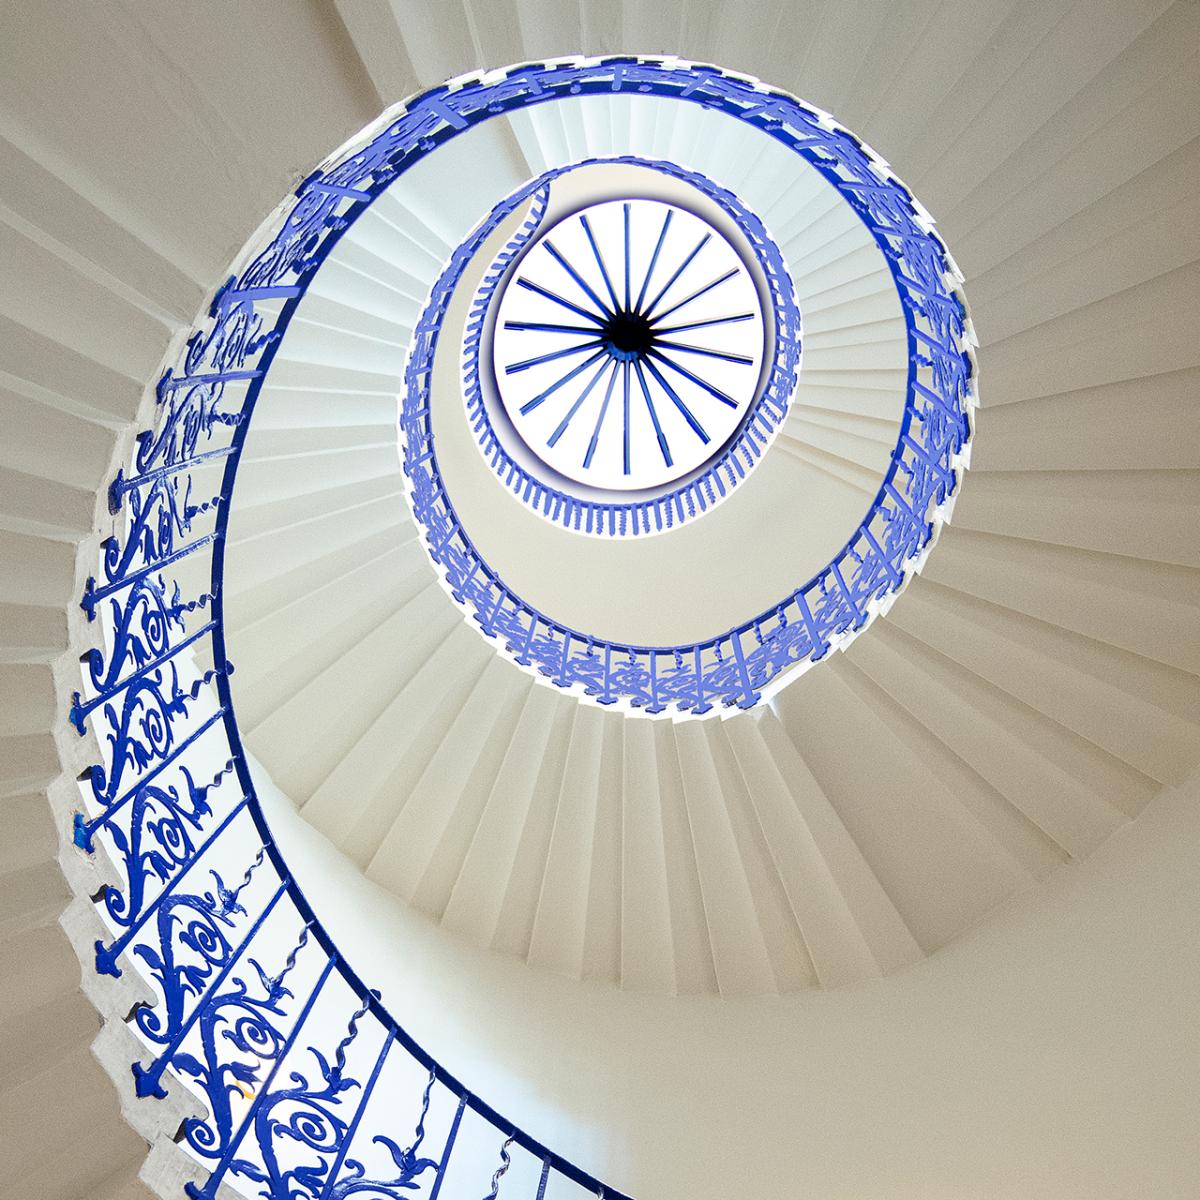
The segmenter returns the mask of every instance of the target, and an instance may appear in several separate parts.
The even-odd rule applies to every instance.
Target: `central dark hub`
[[[633,360],[645,356],[655,341],[649,319],[642,314],[619,311],[609,318],[604,327],[603,334],[609,349],[616,357],[626,360]]]

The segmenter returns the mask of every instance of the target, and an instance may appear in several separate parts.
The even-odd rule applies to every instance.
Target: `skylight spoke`
[[[747,356],[730,352],[720,351],[704,348],[691,346],[676,342],[656,339],[655,346],[718,359],[742,365],[752,365],[754,360]]]
[[[738,273],[736,268],[731,268],[728,272],[703,287],[677,303],[653,319],[654,322],[664,319],[672,313],[711,291],[721,284],[734,277]]]
[[[740,322],[753,319],[754,313],[743,313],[738,315],[709,319],[655,330],[656,336],[681,332],[718,325]]]
[[[505,321],[502,327],[506,329],[520,331],[531,331],[585,334],[593,338],[598,332],[596,328],[561,324],[535,322],[513,321]]]
[[[638,311],[642,311],[642,305],[661,250],[674,213],[674,209],[668,209],[654,250],[634,308]]]
[[[628,476],[631,472],[631,441],[630,418],[630,390],[629,386],[630,364],[627,360],[623,365],[623,473]]]
[[[620,306],[612,283],[604,263],[601,253],[586,215],[581,215],[580,220],[612,301],[613,311],[617,310]]]
[[[601,299],[553,244],[547,239],[543,244],[550,255],[559,263],[572,279],[605,316],[610,316],[611,312]]]
[[[610,367],[610,360],[603,361],[598,370],[587,383],[576,400],[548,440],[547,445],[552,447],[556,445],[567,429],[571,421],[592,391],[599,380]]]
[[[699,252],[707,243],[712,236],[711,232],[706,232],[694,248],[672,275],[664,286],[657,294],[644,311],[646,316],[650,319],[654,309],[666,293],[688,267]]]
[[[602,348],[584,362],[578,365],[550,386],[520,407],[520,414],[526,415],[541,405],[553,393],[576,377],[590,366],[606,355],[606,351]]]
[[[594,340],[551,352],[507,366],[504,371],[508,375],[512,375],[539,365],[584,352],[595,347],[605,345],[602,339],[592,339]]]
[[[619,371],[619,365],[614,359],[611,364],[611,372],[600,411],[595,424],[582,465],[586,469],[590,467],[596,451],[600,432],[603,425]]]
[[[699,377],[669,357],[656,350],[652,349],[649,353],[667,366],[729,407],[736,408],[738,403],[723,391]],[[656,377],[660,374],[655,370]]]
[[[710,438],[706,431],[679,395],[670,385],[648,357],[645,361],[646,367],[662,387],[689,425],[705,445],[709,443]]]
[[[639,382],[655,431],[656,436],[664,462],[667,467],[673,466],[673,462],[667,442],[660,424],[656,409],[648,387],[642,367],[642,363],[637,361],[635,367]]]
[[[518,286],[542,296],[574,312],[599,326],[604,325],[604,317],[588,311],[538,284],[523,278],[518,278],[516,282]]]
[[[627,201],[623,206],[624,236],[624,294],[625,300],[624,311],[630,312],[631,287],[630,221],[631,206]]]

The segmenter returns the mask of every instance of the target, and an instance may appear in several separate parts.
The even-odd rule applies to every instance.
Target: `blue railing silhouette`
[[[704,512],[732,492],[752,470],[785,420],[796,383],[801,353],[800,320],[792,280],[781,252],[762,224],[736,196],[699,173],[668,162],[624,155],[585,160],[550,170],[499,203],[456,252],[432,290],[429,304],[417,323],[431,331],[428,341],[420,342],[409,363],[400,424],[405,437],[406,465],[429,453],[433,471],[437,464],[428,399],[428,380],[443,313],[464,272],[483,243],[527,199],[532,209],[486,274],[468,319],[464,347],[464,385],[468,414],[483,453],[505,486],[543,516],[574,531],[611,537],[630,536],[666,531]],[[558,486],[515,461],[497,432],[484,392],[486,323],[497,289],[542,223],[551,184],[565,173],[602,163],[650,169],[687,184],[721,208],[737,224],[761,269],[769,300],[770,345],[773,351],[764,383],[733,438],[700,469],[672,488],[660,489],[652,498],[598,499]],[[407,470],[415,490],[424,493],[416,471]],[[648,369],[663,378],[655,360],[647,355]],[[682,365],[672,360],[670,369],[678,371]]]
[[[562,624],[516,595],[476,549],[440,473],[430,393],[434,359],[446,310],[467,266],[488,237],[527,199],[532,209],[487,275],[467,324],[465,382],[468,412],[485,455],[507,487],[550,520],[585,533],[612,536],[659,532],[716,504],[750,471],[786,414],[800,356],[800,328],[786,265],[762,226],[730,195],[696,173],[668,164],[616,158],[677,175],[723,205],[755,248],[767,278],[774,307],[774,357],[763,392],[737,439],[694,480],[651,500],[597,501],[554,485],[513,461],[492,427],[479,380],[484,321],[492,293],[540,222],[551,181],[581,163],[553,170],[504,200],[452,255],[416,325],[401,414],[405,473],[427,550],[452,596],[511,659],[559,687],[608,705],[621,705],[655,715],[670,710],[700,716],[733,706],[751,708],[787,676],[817,661],[858,633],[902,590],[933,539],[958,482],[969,437],[974,369],[966,312],[946,250],[906,189],[857,140],[793,98],[762,92],[745,81],[700,69],[696,79],[674,91],[670,65],[641,62],[612,65],[613,84],[675,95],[734,113],[791,145],[829,179],[864,221],[889,263],[905,316],[910,353],[906,403],[891,463],[860,524],[826,567],[771,607],[711,639],[682,645],[646,646],[617,643]]]
[[[109,883],[94,903],[106,935],[95,943],[95,970],[105,976],[135,972],[155,998],[124,1018],[143,1050],[131,1067],[136,1094],[150,1105],[166,1094],[193,1095],[199,1103],[178,1138],[208,1175],[185,1189],[194,1200],[213,1200],[222,1185],[273,1200],[337,1200],[487,1194],[520,1177],[538,1199],[569,1195],[622,1196],[505,1119],[428,1053],[342,957],[279,852],[256,795],[233,709],[223,618],[224,539],[238,460],[261,386],[303,292],[344,229],[408,166],[463,129],[507,109],[589,91],[653,91],[723,108],[817,148],[834,139],[862,177],[871,161],[843,131],[793,131],[796,103],[705,69],[664,61],[612,60],[532,66],[427,92],[349,152],[305,179],[262,248],[218,291],[179,359],[158,381],[154,415],[108,492],[115,526],[81,600],[98,644],[86,653],[69,720],[96,748],[98,760],[82,778],[73,835],[79,851],[103,858]],[[913,403],[887,492],[894,504],[842,557],[856,567],[789,600],[793,607],[689,652],[590,646],[559,630],[553,669],[574,672],[599,698],[629,697],[648,708],[744,701],[782,665],[827,644],[834,631],[862,619],[869,599],[898,583],[903,564],[928,541],[928,505],[954,487],[950,454],[967,438],[968,357],[949,350],[963,334],[963,310],[945,281],[946,261],[932,235],[910,233],[912,208],[883,185],[856,201],[872,220],[893,204],[894,237],[913,241],[893,257],[898,280],[923,306],[920,326],[912,317]],[[553,630],[490,579],[488,621],[533,661],[544,662]],[[488,576],[448,539],[440,550],[466,596]],[[415,334],[418,348],[437,332],[426,325]]]

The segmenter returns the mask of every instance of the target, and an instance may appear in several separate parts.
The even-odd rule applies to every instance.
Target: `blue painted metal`
[[[544,216],[550,182],[576,165],[549,172],[501,202],[453,254],[417,324],[407,371],[400,426],[415,518],[424,530],[426,547],[453,596],[498,648],[545,679],[606,705],[620,704],[653,714],[672,709],[698,716],[733,706],[751,708],[778,679],[824,657],[833,645],[847,642],[907,581],[934,534],[935,523],[954,492],[970,432],[972,363],[963,302],[957,292],[947,254],[907,191],[848,134],[790,97],[770,95],[720,75],[676,94],[734,112],[791,145],[828,178],[865,222],[890,266],[905,315],[910,353],[907,400],[896,448],[879,491],[848,541],[824,569],[776,604],[741,624],[699,644],[654,647],[604,642],[554,620],[516,595],[486,562],[459,518],[439,471],[429,388],[443,315],[464,272],[484,241],[520,204],[532,198],[531,212],[489,270],[467,324],[465,385],[469,418],[487,459],[507,488],[546,517],[578,532],[617,537],[660,532],[706,511],[745,478],[786,413],[799,357],[799,320],[791,320],[788,275],[778,250],[744,207],[703,177],[666,163],[618,158],[674,174],[721,202],[746,233],[772,283],[776,352],[768,382],[739,439],[693,481],[653,500],[602,503],[550,484],[528,472],[508,455],[492,426],[480,383],[484,320],[493,294],[535,234]],[[668,371],[722,397],[722,393],[659,345],[638,362],[673,400]],[[601,349],[528,403],[534,405],[604,357]],[[665,87],[659,69],[642,61],[634,75],[654,90]],[[605,314],[574,306],[601,330]],[[629,405],[629,375],[621,372],[621,404]],[[673,275],[650,303],[651,311],[674,280]],[[606,396],[591,444],[609,408]],[[614,306],[620,303],[611,281],[607,283]],[[610,279],[593,238],[597,263]]]
[[[256,1195],[313,1200],[410,1195],[433,1174],[436,1193],[469,1127],[544,1165],[539,1195],[558,1177],[613,1200],[623,1196],[538,1142],[481,1100],[417,1042],[339,954],[283,860],[258,802],[231,702],[223,614],[224,533],[239,457],[257,396],[298,301],[341,232],[407,167],[461,130],[500,111],[585,92],[646,91],[728,111],[796,147],[831,177],[846,177],[847,196],[884,245],[906,303],[912,351],[910,405],[896,458],[869,520],[837,559],[840,577],[824,573],[770,612],[712,642],[686,647],[621,647],[560,627],[520,603],[474,555],[431,471],[432,458],[408,461],[431,542],[462,602],[473,606],[483,626],[560,685],[583,688],[600,702],[701,713],[719,704],[753,704],[764,684],[806,657],[816,659],[901,582],[930,537],[930,514],[955,486],[954,456],[969,436],[970,358],[964,347],[964,317],[940,243],[922,226],[906,193],[883,178],[855,140],[793,101],[716,71],[667,61],[620,59],[521,67],[489,78],[434,89],[388,121],[382,131],[304,181],[265,244],[218,293],[180,359],[159,381],[154,419],[109,491],[116,529],[80,602],[104,647],[86,655],[71,724],[93,737],[102,757],[84,777],[73,833],[81,853],[102,852],[122,879],[95,902],[109,939],[97,946],[97,970],[139,972],[157,1001],[134,1012],[129,1026],[146,1050],[132,1071],[145,1100],[181,1086],[201,1096],[209,1115],[186,1122],[183,1143],[212,1173],[189,1194],[211,1198],[225,1181]],[[409,1144],[378,1072],[401,1060],[418,1068],[424,1094],[415,1139]],[[455,1113],[438,1159],[420,1153],[430,1105]],[[212,564],[208,585],[191,595],[175,567],[201,560]],[[418,361],[438,329],[424,321],[416,333]],[[390,1162],[367,1165],[382,1146]]]
[[[576,532],[615,537],[639,536],[666,531],[707,511],[745,479],[783,423],[796,382],[801,353],[800,315],[785,258],[761,222],[736,196],[699,173],[668,162],[625,155],[579,162],[548,171],[499,203],[456,251],[435,286],[416,327],[425,334],[410,353],[401,423],[406,472],[423,499],[441,484],[429,405],[429,378],[445,308],[480,246],[524,203],[531,200],[531,211],[489,268],[468,320],[465,341],[464,387],[470,423],[486,459],[507,489],[545,517]],[[653,498],[601,499],[528,471],[510,455],[496,429],[481,382],[487,369],[484,327],[498,292],[542,225],[552,183],[570,172],[602,162],[643,167],[682,181],[719,206],[737,224],[761,267],[769,295],[775,361],[738,431],[701,470],[672,489],[657,491]],[[709,234],[680,262],[648,303],[643,301],[669,222],[665,224],[637,299],[621,300],[585,213],[580,218],[612,304],[595,297],[573,302],[518,274],[512,283],[554,300],[595,326],[595,334],[586,338],[587,325],[579,327],[577,347],[595,342],[601,350],[569,370],[521,410],[531,409],[597,363],[612,369],[606,389],[618,385],[625,432],[632,389],[643,396],[641,366],[705,444],[709,438],[696,418],[655,365],[663,362],[726,404],[737,407],[734,401],[678,362],[678,350],[657,333],[647,353],[632,354],[613,347],[610,331],[614,313],[640,315],[652,324],[723,280],[711,281],[661,315],[654,310],[664,295],[688,270]],[[466,538],[448,497],[441,497],[449,520],[436,537],[440,548]],[[583,465],[588,466],[611,409],[602,403]],[[628,254],[620,255],[622,282],[629,271]],[[659,429],[659,446],[668,463],[671,455]],[[625,448],[625,472],[630,472],[630,447]],[[645,398],[657,429],[653,400]],[[452,590],[458,584],[446,573]]]

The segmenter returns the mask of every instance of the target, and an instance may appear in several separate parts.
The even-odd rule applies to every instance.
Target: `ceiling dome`
[[[751,408],[759,403],[767,333],[763,306],[749,262],[720,231],[687,209],[657,199],[638,197],[627,200],[602,200],[564,218],[529,243],[520,258],[506,247],[508,278],[496,296],[487,359],[476,358],[471,368],[486,371],[501,407],[488,412],[490,427],[505,419],[533,459],[550,476],[559,473],[574,498],[607,493],[662,494],[702,471],[744,428]],[[562,268],[578,297],[569,301],[535,280],[535,274],[546,258]],[[602,300],[583,274],[599,275],[609,299]],[[604,260],[607,256],[624,289],[619,297]],[[665,249],[664,280],[654,280],[654,269]],[[564,324],[564,310],[576,323]]]

